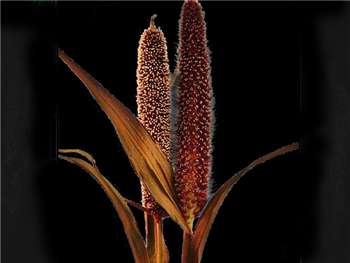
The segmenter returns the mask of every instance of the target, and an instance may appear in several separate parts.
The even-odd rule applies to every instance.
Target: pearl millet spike
[[[139,42],[138,55],[137,80],[137,94],[138,116],[139,120],[150,134],[155,141],[160,147],[164,154],[169,158],[170,148],[170,110],[171,104],[170,81],[169,74],[170,76],[169,64],[167,50],[166,40],[162,31],[155,26],[154,20],[157,15],[153,15],[150,21],[150,25],[142,34]],[[160,217],[165,216],[165,212],[156,202],[145,186],[141,182],[142,194],[142,203],[144,207],[149,208],[156,217]]]
[[[208,190],[212,159],[211,155],[212,147],[213,125],[213,95],[211,83],[209,50],[207,46],[206,29],[206,25],[204,19],[204,14],[201,5],[196,1],[185,1],[183,5],[179,25],[179,35],[178,58],[176,70],[180,75],[176,89],[176,102],[177,112],[175,122],[176,131],[175,132],[176,142],[172,146],[173,155],[172,158],[175,165],[175,184],[181,209],[189,225],[192,226],[193,222],[207,202],[208,196]]]

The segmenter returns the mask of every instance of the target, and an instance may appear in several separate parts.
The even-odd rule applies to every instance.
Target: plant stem
[[[145,217],[146,239],[146,244],[151,263],[169,263],[169,255],[168,250],[165,243],[163,233],[163,220],[159,219],[152,215],[145,213]]]
[[[186,233],[184,230],[183,235],[182,254],[182,263],[199,263],[196,253],[194,253],[193,235],[190,233]]]

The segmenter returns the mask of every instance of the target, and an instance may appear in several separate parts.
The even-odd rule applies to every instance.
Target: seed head
[[[176,100],[177,114],[175,122],[176,132],[175,130],[176,143],[172,145],[174,157],[173,158],[175,166],[175,184],[181,209],[185,215],[188,222],[192,224],[194,219],[200,212],[206,203],[208,196],[208,187],[211,170],[212,133],[213,119],[212,110],[213,98],[210,73],[210,62],[209,51],[207,46],[206,29],[202,8],[198,1],[185,1],[182,8],[179,29],[179,39],[177,69],[180,75],[176,93]]]
[[[138,118],[153,138],[159,145],[164,153],[169,157],[170,149],[170,118],[171,96],[170,94],[169,65],[166,42],[163,32],[155,26],[154,20],[156,16],[152,16],[149,28],[144,31],[140,38],[138,52],[137,83],[137,94]],[[155,215],[163,216],[165,213],[157,204],[145,186],[141,182],[142,194],[142,205],[152,210]]]

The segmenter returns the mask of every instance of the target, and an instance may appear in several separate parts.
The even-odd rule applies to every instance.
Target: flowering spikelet
[[[139,41],[138,56],[137,79],[137,94],[138,118],[153,138],[159,145],[164,153],[169,157],[170,149],[170,113],[171,101],[169,72],[169,64],[167,52],[166,40],[162,31],[156,27],[154,23],[155,15],[151,17],[150,27],[144,31]],[[141,182],[142,194],[142,202],[143,206],[149,208],[157,216],[161,216],[165,213],[157,204],[145,186]]]
[[[176,130],[175,134],[176,140],[176,144],[172,146],[173,150],[173,160],[176,168],[175,175],[175,182],[181,209],[190,225],[192,225],[194,218],[198,215],[208,199],[208,192],[209,178],[211,171],[212,129],[213,121],[212,108],[213,104],[210,71],[210,64],[209,51],[207,46],[206,29],[202,8],[198,1],[185,1],[182,8],[179,29],[179,39],[177,71],[181,74],[177,88],[177,102]]]

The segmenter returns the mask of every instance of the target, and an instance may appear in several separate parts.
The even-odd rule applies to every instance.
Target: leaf
[[[170,258],[169,259],[169,254],[168,249],[165,243],[163,232],[163,224],[162,220],[158,220],[152,215],[145,213],[145,217],[146,239],[146,244],[151,263],[168,263]]]
[[[96,163],[93,157],[88,153],[82,150],[78,149],[59,149],[59,153],[64,154],[68,154],[72,153],[81,155],[82,156],[87,159],[90,163],[91,164],[94,166],[96,165]]]
[[[289,152],[291,152],[299,149],[299,143],[294,143],[289,145],[282,147],[276,150],[257,159],[245,168],[240,171],[234,175],[223,184],[212,197],[208,202],[201,215],[197,223],[193,236],[193,246],[194,252],[198,257],[198,262],[200,262],[202,257],[205,245],[211,228],[220,208],[228,194],[231,190],[234,185],[239,181],[239,179],[256,166],[261,164],[269,160]]]
[[[83,69],[61,50],[58,53],[59,57],[83,83],[108,117],[112,123],[124,149],[135,172],[146,186],[159,205],[162,206],[172,219],[176,222],[187,232],[191,231],[184,218],[177,204],[175,190],[173,180],[173,172],[172,167],[168,160],[159,147],[153,140],[147,131],[127,107],[126,107],[88,73]]]
[[[79,150],[59,150],[59,158],[74,164],[78,166],[84,170],[92,176],[102,188],[108,197],[111,201],[122,223],[134,257],[135,263],[148,263],[149,261],[148,255],[144,240],[140,232],[135,219],[125,200],[121,195],[109,181],[100,173],[98,169],[94,164],[95,162],[91,155],[83,151]],[[93,161],[89,164],[88,162],[79,158],[71,157],[67,157],[61,154],[64,153],[78,153],[85,157],[86,156],[90,156],[89,161]]]

